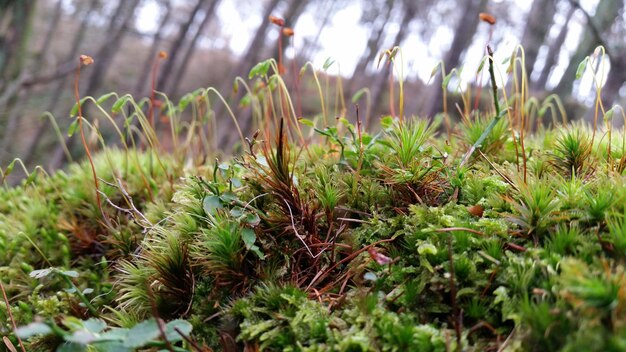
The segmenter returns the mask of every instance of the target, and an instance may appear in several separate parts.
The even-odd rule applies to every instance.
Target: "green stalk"
[[[491,78],[492,90],[493,97],[496,114],[494,118],[483,132],[479,138],[472,146],[465,155],[459,166],[459,169],[464,166],[475,151],[477,149],[481,146],[484,141],[489,135],[495,126],[500,120],[506,112],[506,110],[502,111],[500,107],[498,97],[497,90],[497,86],[495,76],[493,60],[493,52],[490,46],[487,46],[488,53],[489,69],[489,73]]]

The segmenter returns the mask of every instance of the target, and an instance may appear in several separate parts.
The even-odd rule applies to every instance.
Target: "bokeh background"
[[[605,106],[622,103],[626,94],[626,26],[623,0],[264,0],[0,0],[0,166],[4,166],[18,156],[30,167],[41,165],[48,169],[62,167],[66,158],[47,112],[53,114],[64,136],[72,120],[69,113],[74,103],[74,75],[79,55],[91,55],[96,63],[83,69],[80,78],[81,95],[98,97],[112,91],[122,94],[131,93],[138,99],[150,95],[153,79],[152,69],[160,51],[166,51],[169,57],[161,62],[154,80],[155,88],[175,101],[186,93],[201,87],[214,87],[222,92],[239,114],[246,115],[246,107],[237,107],[242,92],[233,93],[233,81],[236,76],[246,77],[251,67],[261,60],[283,56],[286,80],[295,87],[301,104],[300,113],[309,119],[320,113],[313,84],[297,79],[301,67],[308,61],[334,84],[339,81],[348,104],[346,115],[355,115],[349,99],[363,87],[367,87],[371,113],[374,118],[388,112],[389,65],[377,64],[380,52],[395,46],[402,47],[402,62],[393,79],[405,79],[406,114],[431,117],[442,109],[441,71],[432,71],[443,63],[447,71],[462,66],[464,70],[449,83],[451,106],[459,88],[486,85],[488,80],[476,74],[488,42],[495,50],[496,61],[504,63],[520,43],[524,48],[525,66],[532,94],[542,99],[556,92],[564,102],[570,119],[584,119],[593,116],[594,91],[600,85]],[[602,44],[609,57],[596,61],[599,75],[587,74],[576,80],[578,64]],[[269,21],[269,15],[281,17],[295,33],[278,46],[279,28]],[[481,12],[491,13],[497,21],[494,27],[478,19]],[[215,120],[229,123],[223,110],[216,105]],[[80,155],[82,149],[79,143],[70,144],[73,153]],[[216,144],[217,149],[228,150],[228,140]]]

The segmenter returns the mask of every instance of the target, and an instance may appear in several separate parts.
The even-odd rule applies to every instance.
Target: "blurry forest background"
[[[325,71],[333,82],[340,75],[346,100],[363,87],[369,88],[374,119],[387,110],[389,67],[375,64],[380,52],[397,45],[403,48],[407,115],[434,116],[442,107],[441,74],[431,78],[430,73],[441,59],[447,70],[465,63],[467,82],[474,83],[473,77],[489,41],[503,59],[508,57],[518,43],[525,47],[525,63],[532,93],[542,98],[557,92],[566,104],[570,119],[584,118],[592,106],[593,88],[591,83],[575,79],[578,64],[599,45],[604,45],[611,60],[602,93],[605,106],[622,103],[626,94],[626,24],[624,20],[624,1],[617,0],[378,0],[51,0],[0,0],[0,165],[4,167],[15,157],[21,158],[28,166],[41,165],[48,169],[61,167],[66,159],[46,111],[55,116],[64,136],[72,120],[68,114],[74,103],[73,82],[79,54],[91,55],[96,63],[83,69],[80,78],[81,96],[98,96],[114,91],[120,94],[132,93],[137,99],[151,95],[152,69],[161,49],[169,54],[167,59],[160,61],[156,89],[165,93],[174,101],[199,87],[215,87],[237,107],[241,94],[232,92],[235,76],[245,77],[255,63],[277,55],[279,29],[268,21],[270,15],[284,18],[286,25],[294,29],[295,35],[284,40],[283,51],[287,76],[294,82],[302,65],[309,60],[323,73],[327,56],[337,61]],[[297,90],[302,98],[302,115],[309,118],[319,113],[313,84],[302,82]],[[498,19],[492,34],[488,25],[478,20],[481,12],[492,13]],[[216,119],[232,126],[223,110],[216,107]],[[74,142],[72,152],[79,156],[83,147]],[[223,139],[215,146],[228,151],[227,143]],[[237,114],[246,115],[245,108],[238,108]]]

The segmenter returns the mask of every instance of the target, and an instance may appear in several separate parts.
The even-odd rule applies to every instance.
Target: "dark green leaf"
[[[203,208],[206,214],[209,215],[213,215],[216,213],[217,209],[222,209],[223,207],[220,197],[213,195],[204,198],[203,203]]]

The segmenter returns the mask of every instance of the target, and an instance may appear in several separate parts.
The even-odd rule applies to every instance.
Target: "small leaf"
[[[212,195],[204,198],[203,203],[203,208],[206,214],[209,215],[213,215],[216,213],[217,209],[222,209],[223,207],[222,203],[219,197],[214,195]]]
[[[260,219],[259,216],[255,213],[247,213],[244,219],[244,220],[247,224],[251,226],[255,226],[259,224],[260,223]]]
[[[82,293],[85,295],[93,293],[95,291],[91,288],[87,288],[85,289],[84,289]]]
[[[265,76],[269,70],[270,66],[270,60],[266,60],[256,64],[250,71],[248,76],[249,80],[258,75],[263,76]]]
[[[96,103],[99,105],[103,104],[105,102],[117,93],[111,92],[110,93],[103,95],[97,99]]]
[[[477,72],[477,74],[481,72],[484,67],[485,62],[487,61],[487,57],[483,57],[479,65],[476,74]]]
[[[160,333],[157,323],[154,319],[149,319],[138,324],[129,330],[124,341],[124,346],[126,347],[137,348],[145,346],[149,342],[153,341],[159,337]]]
[[[243,108],[249,106],[251,102],[251,98],[250,94],[246,94],[240,99],[239,103],[239,107]]]
[[[25,183],[27,185],[34,183],[38,176],[38,171],[37,173],[35,169],[35,171],[31,172],[28,176]]]
[[[37,335],[45,335],[49,334],[53,331],[47,324],[39,322],[34,322],[24,326],[19,327],[15,330],[15,334],[19,337],[24,339],[28,339],[30,337]]]
[[[328,57],[325,61],[323,65],[323,70],[325,71],[333,65],[335,61],[330,57]]]
[[[231,203],[240,199],[238,197],[235,193],[231,192],[225,192],[218,198],[224,203]]]
[[[233,83],[233,88],[232,90],[234,94],[237,94],[239,90],[239,82],[240,81],[236,80]]]
[[[171,342],[175,342],[183,340],[181,333],[186,336],[189,336],[191,332],[193,327],[190,323],[186,321],[181,319],[176,319],[178,320],[173,320],[167,323],[165,329],[165,336],[167,340]]]
[[[432,70],[430,76],[429,75],[429,80],[433,78],[437,73],[439,70],[441,65],[438,63]]]
[[[69,343],[65,343],[59,346],[56,350],[56,352],[86,352],[88,351],[87,346],[85,346],[81,344],[71,342]]]
[[[365,93],[367,91],[365,88],[361,88],[352,96],[351,101],[354,104],[358,102]]]
[[[38,279],[48,276],[53,270],[52,268],[48,268],[46,269],[41,269],[32,271],[29,275],[31,277]]]
[[[75,103],[70,112],[70,116],[76,116],[78,113],[78,104]],[[79,100],[81,106],[82,108],[82,106],[88,97],[85,97]]]
[[[247,249],[249,250],[255,243],[256,239],[256,236],[255,231],[249,228],[244,228],[242,231],[242,238]]]
[[[185,109],[194,99],[194,95],[190,93],[186,94],[179,100],[178,106],[178,109],[181,111],[185,110]]]
[[[429,243],[422,243],[418,248],[418,253],[421,255],[427,254],[436,255],[438,251],[436,247],[433,244]]]
[[[71,335],[65,338],[67,340],[65,341],[76,343],[82,345],[86,345],[96,340],[96,336],[91,332],[86,330],[80,330],[75,332]]]
[[[125,339],[128,334],[129,329],[123,328],[113,328],[109,330],[100,335],[99,340],[102,341],[112,341],[110,340],[122,341]]]
[[[74,271],[59,271],[59,273],[65,276],[71,277],[74,278],[78,278],[79,276],[78,272]]]
[[[102,320],[97,318],[91,318],[89,319],[84,321],[83,324],[85,330],[95,333],[99,333],[103,331],[106,327],[106,323]]]
[[[580,79],[583,75],[587,65],[589,58],[588,56],[580,62],[577,68],[575,77],[576,79]]]
[[[100,341],[92,344],[91,345],[94,349],[97,352],[132,352],[134,349],[127,347],[125,347],[121,341]]]
[[[118,113],[122,108],[125,103],[129,100],[129,96],[128,95],[124,95],[126,96],[123,96],[116,101],[111,108],[111,111],[114,113]]]
[[[249,228],[244,228],[242,231],[242,238],[247,249],[251,251],[256,254],[259,258],[259,259],[264,260],[265,256],[257,245],[255,245],[256,237],[255,231]]]
[[[17,159],[14,159],[7,167],[4,173],[4,176],[5,178],[9,176],[12,172],[17,161]]]
[[[72,137],[78,128],[78,125],[79,119],[75,119],[70,125],[68,129],[68,137]]]
[[[314,122],[308,119],[304,118],[300,118],[299,121],[301,123],[309,127],[314,128],[315,126]]]
[[[240,179],[238,178],[231,178],[230,181],[231,182],[233,187],[238,188],[242,187],[242,183]]]
[[[381,122],[380,123],[383,128],[383,129],[388,130],[392,128],[394,123],[393,117],[392,117],[388,115],[381,118]]]
[[[442,89],[447,89],[447,87],[449,83],[450,79],[451,79],[454,72],[454,71],[446,75],[442,81],[442,86],[441,84]]]

